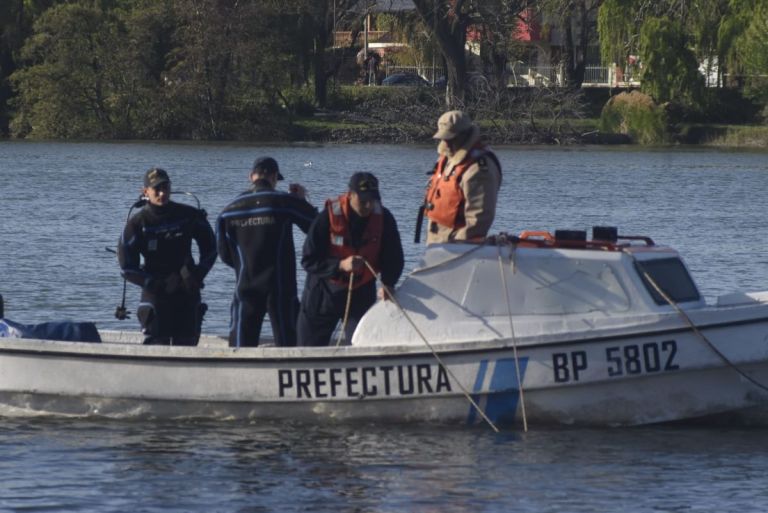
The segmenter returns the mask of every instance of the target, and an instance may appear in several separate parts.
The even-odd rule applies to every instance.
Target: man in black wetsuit
[[[118,246],[118,260],[125,279],[142,287],[141,304],[136,312],[146,336],[144,344],[197,345],[205,306],[201,301],[200,290],[203,286],[203,281],[216,260],[215,236],[203,210],[171,201],[171,182],[167,172],[159,168],[152,168],[145,174],[143,194],[147,204],[127,222]],[[192,240],[196,241],[199,251],[199,262],[195,264],[191,251]]]
[[[237,282],[231,309],[231,328],[229,342],[231,347],[258,346],[264,317],[268,311],[276,346],[296,346],[295,324],[298,312],[295,253],[292,228],[295,223],[305,234],[318,210],[308,203],[304,187],[298,184],[290,184],[290,193],[275,190],[277,182],[283,179],[276,161],[268,156],[256,159],[250,175],[252,187],[226,206],[217,220],[217,249],[221,260],[235,270]]]
[[[326,201],[326,206],[310,227],[303,249],[302,265],[307,273],[297,328],[300,346],[327,346],[337,323],[344,318],[350,284],[352,289],[348,320],[345,329],[345,337],[348,344],[361,317],[376,301],[376,281],[367,264],[380,274],[382,285],[391,291],[401,275],[404,265],[403,248],[395,219],[389,210],[382,206],[376,177],[372,173],[358,172],[351,177],[348,192],[335,199]],[[379,289],[379,299],[388,299],[385,290]]]

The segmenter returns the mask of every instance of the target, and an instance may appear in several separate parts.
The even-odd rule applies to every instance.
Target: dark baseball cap
[[[270,174],[277,173],[277,180],[284,180],[284,176],[280,173],[278,164],[274,158],[268,157],[261,157],[256,159],[253,165],[251,173],[256,172]]]
[[[372,173],[364,172],[358,172],[353,174],[349,182],[349,190],[357,193],[362,200],[367,200],[371,199],[380,200],[379,185],[378,180]]]
[[[150,168],[146,173],[144,177],[144,186],[153,188],[163,183],[170,183],[170,179],[168,173],[164,170],[160,168]]]

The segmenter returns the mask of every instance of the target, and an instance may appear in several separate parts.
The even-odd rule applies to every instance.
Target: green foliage
[[[600,126],[602,132],[628,134],[633,141],[644,145],[661,144],[669,141],[667,116],[663,108],[657,105],[650,96],[637,91],[622,93],[611,98],[606,104],[601,115]]]
[[[84,4],[75,3],[60,5],[46,11],[35,24],[35,34],[26,42],[21,56],[32,64],[14,73],[11,79],[20,92],[16,103],[19,113],[11,128],[18,134],[36,137],[113,137],[119,134],[119,125],[111,107],[116,103],[114,85],[118,78],[113,74],[115,57],[111,50],[118,47],[114,21],[99,9]]]
[[[635,9],[633,0],[604,0],[598,12],[598,30],[600,42],[600,49],[602,61],[607,64],[612,63],[622,64],[630,53],[629,44],[636,28],[633,22],[633,16]]]
[[[764,99],[768,98],[768,81],[765,77],[768,73],[768,1],[758,2],[743,32],[735,41],[735,52],[742,64],[746,75],[746,84],[747,91]]]
[[[691,107],[700,104],[704,87],[703,78],[698,70],[698,64],[694,55],[688,46],[686,37],[679,23],[665,18],[652,18],[645,21],[640,36],[640,59],[644,66],[641,76],[642,90],[650,95],[659,103],[674,101]]]

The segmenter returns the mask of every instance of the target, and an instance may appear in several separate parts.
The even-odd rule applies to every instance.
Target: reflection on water
[[[768,441],[762,431],[697,429],[672,427],[613,430],[533,430],[525,434],[503,433],[495,436],[488,430],[390,426],[384,429],[371,425],[323,427],[293,424],[271,424],[188,422],[139,423],[47,420],[11,420],[0,434],[1,470],[4,476],[0,508],[119,511],[131,508],[143,511],[447,511],[463,512],[494,511],[554,512],[561,511],[759,511],[768,499]]]
[[[420,511],[460,512],[763,511],[768,501],[768,438],[762,430],[669,427],[614,430],[544,430],[496,435],[484,427],[473,429],[428,426],[312,425],[281,423],[52,419],[40,418],[0,420],[0,511]],[[112,316],[123,289],[114,255],[104,250],[115,246],[129,207],[140,191],[142,172],[155,165],[169,169],[176,189],[196,192],[212,220],[229,200],[246,187],[249,166],[257,155],[276,156],[287,179],[305,184],[315,205],[342,192],[352,171],[371,170],[381,178],[383,201],[393,211],[403,236],[408,268],[415,266],[423,247],[412,243],[416,212],[435,153],[432,147],[357,146],[296,147],[184,144],[101,144],[0,142],[1,219],[0,285],[9,318],[28,323],[66,318],[96,321],[100,328],[135,328],[136,319],[119,322]],[[510,148],[498,151],[505,173],[495,230],[515,233],[525,229],[586,229],[594,225],[617,225],[623,234],[646,235],[680,250],[707,298],[735,289],[768,290],[768,225],[763,204],[768,188],[768,161],[765,153],[673,150]],[[208,280],[203,295],[210,306],[205,330],[226,333],[234,277],[231,270],[218,262]],[[135,310],[139,290],[129,288],[129,309]]]

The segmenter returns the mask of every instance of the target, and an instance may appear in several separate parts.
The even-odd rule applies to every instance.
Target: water
[[[493,434],[489,429],[423,426],[329,425],[182,420],[168,422],[52,418],[0,419],[0,511],[498,511],[551,512],[656,511],[764,511],[768,500],[768,440],[763,429],[669,427],[611,430],[549,430],[532,426],[531,432]],[[248,168],[257,155],[276,156],[287,179],[305,184],[315,205],[343,191],[353,170],[373,171],[381,180],[384,202],[395,214],[403,237],[408,269],[416,263],[422,248],[412,242],[416,211],[434,156],[434,148],[385,146],[277,147],[189,144],[0,142],[0,235],[0,285],[9,319],[30,323],[65,318],[95,321],[100,328],[135,329],[135,319],[119,322],[112,316],[123,288],[114,256],[103,248],[115,246],[131,203],[138,197],[143,171],[156,164],[169,170],[176,189],[196,192],[212,220],[229,200],[247,186]],[[595,225],[617,225],[621,233],[648,235],[681,251],[706,298],[731,291],[768,289],[768,213],[763,205],[768,188],[768,153],[608,148],[553,149],[536,147],[499,150],[505,173],[496,230],[516,233],[524,229],[585,229]],[[204,331],[225,334],[235,275],[218,262],[208,279],[203,296],[210,306]],[[127,304],[134,310],[139,291],[131,286]]]

